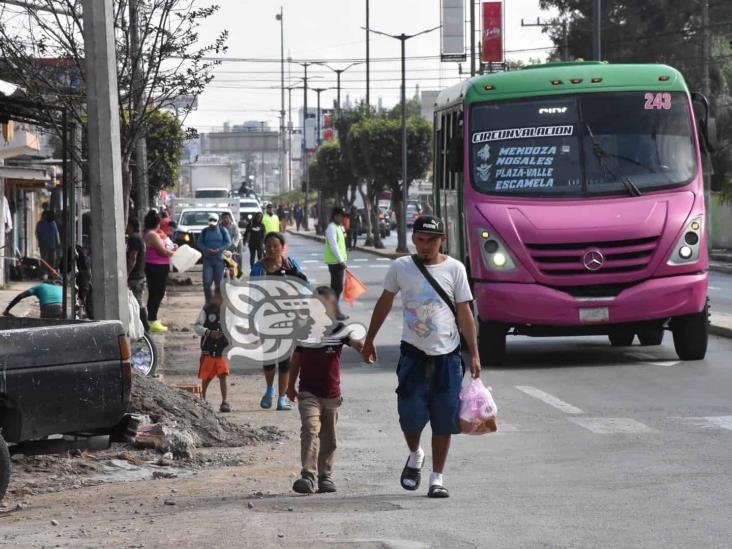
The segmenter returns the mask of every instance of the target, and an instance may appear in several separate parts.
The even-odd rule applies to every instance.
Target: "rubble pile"
[[[282,435],[276,430],[251,428],[247,425],[237,425],[223,417],[211,407],[209,403],[186,391],[168,386],[156,379],[136,374],[134,377],[129,412],[150,418],[152,424],[160,427],[142,427],[147,422],[141,422],[140,428],[146,432],[142,435],[152,439],[159,438],[162,445],[154,444],[159,450],[172,452],[177,455],[189,457],[193,447],[227,447],[242,446],[264,441],[278,440]]]

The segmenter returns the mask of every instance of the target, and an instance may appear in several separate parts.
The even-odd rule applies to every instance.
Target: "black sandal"
[[[413,468],[408,466],[409,457],[403,469],[400,480],[401,487],[409,491],[415,491],[419,488],[421,481],[421,468]],[[415,482],[415,486],[410,486],[405,484],[404,480],[411,480]]]
[[[430,486],[428,493],[428,497],[433,498],[450,498],[449,492],[444,486],[435,484],[435,485]]]

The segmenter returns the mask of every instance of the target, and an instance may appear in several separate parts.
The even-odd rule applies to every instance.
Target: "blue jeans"
[[[207,258],[203,260],[203,272],[202,274],[205,298],[207,303],[211,301],[212,297],[212,284],[215,284],[216,288],[219,289],[223,278],[224,268],[224,261],[220,258]]]

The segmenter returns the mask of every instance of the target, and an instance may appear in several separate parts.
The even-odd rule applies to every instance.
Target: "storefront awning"
[[[55,183],[54,174],[54,170],[52,167],[46,168],[34,168],[10,166],[0,166],[0,178],[5,179],[6,185],[13,184],[17,187],[28,188],[45,188],[51,186]]]

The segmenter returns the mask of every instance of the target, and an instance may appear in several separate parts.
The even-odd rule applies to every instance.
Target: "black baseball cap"
[[[445,230],[444,225],[440,218],[429,215],[425,215],[415,219],[413,227],[413,232],[428,233],[426,234],[445,235]]]
[[[337,215],[344,215],[346,214],[345,210],[341,207],[333,207],[331,213],[331,217],[333,217]]]

